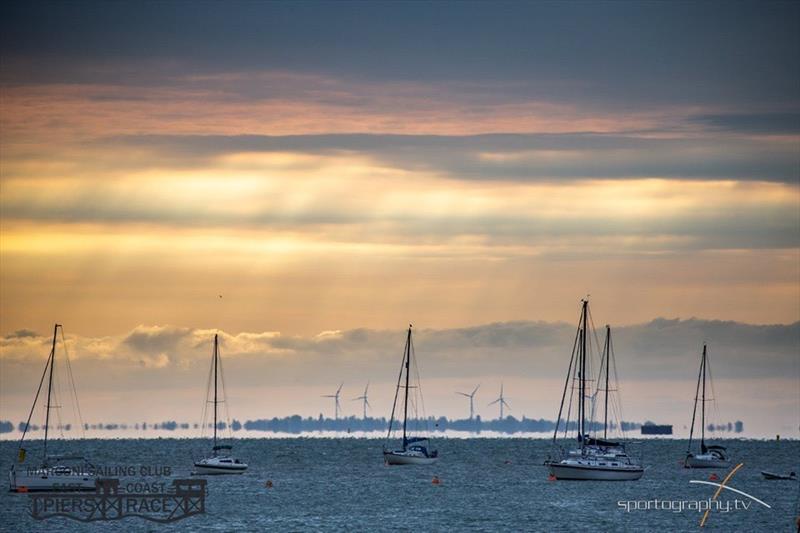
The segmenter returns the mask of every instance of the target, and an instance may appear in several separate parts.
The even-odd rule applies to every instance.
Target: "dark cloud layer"
[[[354,79],[439,81],[501,79],[527,82],[529,96],[563,101],[579,98],[625,107],[684,102],[724,104],[796,104],[800,74],[796,68],[798,54],[797,25],[800,9],[796,2],[617,3],[613,2],[437,2],[433,3],[359,2],[200,2],[189,7],[181,2],[18,2],[3,3],[0,31],[5,66],[2,79],[7,83],[39,81],[79,82],[98,81],[134,84],[188,74],[272,70],[337,73]]]
[[[757,113],[743,114],[739,113],[698,115],[692,119],[696,122],[717,129],[741,133],[764,134],[790,134],[795,135],[800,134],[800,113],[790,112],[783,113]]]

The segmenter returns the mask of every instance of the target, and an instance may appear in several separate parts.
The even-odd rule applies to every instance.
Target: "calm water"
[[[37,522],[29,516],[28,496],[0,492],[0,527],[6,531],[95,531],[116,527],[139,531],[234,531],[266,529],[283,530],[477,530],[584,531],[589,530],[696,531],[702,514],[695,511],[644,510],[627,513],[619,508],[617,501],[672,500],[703,500],[713,496],[714,487],[688,483],[692,479],[706,481],[711,471],[690,471],[679,467],[686,441],[649,440],[637,445],[648,469],[641,481],[620,483],[549,481],[542,463],[549,450],[549,441],[525,439],[436,439],[435,444],[442,458],[435,466],[384,467],[381,455],[382,441],[373,439],[291,439],[251,439],[236,441],[236,455],[250,463],[250,470],[242,476],[208,478],[207,514],[189,518],[167,526],[129,517],[120,522],[84,524],[60,517]],[[760,470],[800,472],[800,441],[735,441],[724,441],[736,461],[745,463],[729,484],[772,505],[770,510],[754,502],[750,509],[710,514],[706,531],[794,531],[800,487],[797,482],[761,480]],[[162,439],[156,440],[84,440],[83,447],[96,465],[172,466],[176,477],[187,477],[193,456],[207,446],[207,441]],[[16,453],[16,443],[2,442],[0,446],[0,466],[5,476]],[[76,442],[58,443],[58,452],[68,451]],[[727,491],[720,499],[732,501],[736,494]],[[442,480],[439,486],[430,483],[434,474]],[[267,479],[274,481],[271,489],[264,488]]]

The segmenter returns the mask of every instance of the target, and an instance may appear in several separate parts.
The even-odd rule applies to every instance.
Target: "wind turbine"
[[[506,401],[503,392],[503,385],[501,381],[500,397],[499,398],[486,405],[490,406],[494,404],[499,403],[500,411],[500,420],[504,419],[504,406],[510,408],[510,405]]]
[[[469,394],[461,392],[457,392],[455,393],[466,397],[469,398],[470,410],[470,414],[469,419],[472,420],[474,415],[474,410],[473,403],[474,397],[476,393],[480,386],[480,383],[479,385],[475,387],[471,394]]]
[[[363,395],[352,399],[352,401],[363,400],[363,418],[366,419],[367,417],[367,407],[371,407],[368,401],[368,392],[369,382],[367,382]]]
[[[340,408],[340,403],[339,399],[341,390],[343,386],[343,382],[342,382],[334,395],[324,395],[321,397],[331,398],[335,398],[335,419],[338,420]]]

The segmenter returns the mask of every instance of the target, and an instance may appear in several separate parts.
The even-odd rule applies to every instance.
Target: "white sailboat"
[[[211,369],[213,373],[213,386],[214,392],[213,407],[213,444],[210,456],[199,460],[194,463],[193,475],[207,475],[240,474],[247,470],[248,465],[233,457],[231,445],[218,445],[218,404],[223,402],[218,400],[218,385],[219,379],[218,375],[222,373],[217,334],[214,335],[214,348]],[[226,420],[226,427],[230,427],[229,421]],[[223,398],[225,398],[225,392],[223,387]],[[204,414],[203,426],[206,422]],[[208,398],[208,389],[205,397]],[[207,399],[206,405],[209,403]]]
[[[416,367],[412,362],[414,352],[412,340],[412,326],[409,324],[400,375],[398,379],[394,403],[390,420],[387,442],[384,446],[383,454],[385,463],[389,465],[425,465],[434,463],[438,458],[438,451],[429,449],[429,438],[422,436],[409,436],[408,425],[409,391],[413,387],[417,392],[412,399],[417,398],[413,406],[421,406],[422,401],[421,392],[417,373],[417,385],[413,386],[410,383],[410,375],[413,367],[416,371]],[[388,440],[392,438],[392,434],[395,429],[395,414],[400,388],[404,389],[403,401],[402,446],[398,449],[387,449]],[[418,415],[415,419],[419,419]]]
[[[706,389],[707,373],[710,380],[710,370],[708,362],[707,347],[704,343],[696,391],[689,441],[686,456],[684,463],[685,468],[728,468],[731,464],[724,446],[715,445],[706,446],[705,439],[706,402],[711,400],[706,400]],[[697,412],[698,401],[701,405],[701,435],[699,453],[695,453],[691,451]]]
[[[555,449],[566,397],[566,393],[571,381],[578,381],[577,421],[576,419],[578,447],[570,450],[559,449],[557,459],[548,459],[545,463],[551,475],[560,480],[595,480],[614,481],[637,480],[642,477],[644,470],[640,462],[629,455],[623,442],[608,440],[609,373],[609,369],[613,364],[613,350],[610,329],[607,325],[605,344],[601,361],[598,383],[604,378],[605,389],[596,388],[595,393],[591,395],[593,407],[591,417],[587,416],[586,399],[590,397],[589,392],[587,340],[589,329],[589,316],[588,301],[583,299],[581,316],[574,344],[553,439],[553,445]],[[602,390],[605,392],[605,410],[603,425],[603,438],[590,436],[587,427],[588,418],[593,422],[597,393]],[[567,416],[564,421],[564,429],[565,437],[568,430],[573,395],[571,392]]]
[[[46,363],[35,398],[20,441],[18,451],[18,465],[13,465],[9,473],[9,491],[14,492],[35,492],[39,491],[56,492],[95,491],[95,475],[91,464],[83,456],[48,455],[48,441],[51,428],[51,411],[60,407],[54,404],[53,378],[55,370],[57,336],[60,328],[64,349],[64,356],[69,370],[69,362],[63,330],[61,324],[55,324],[51,351]],[[45,412],[43,451],[41,463],[36,466],[23,466],[27,453],[23,445],[46,375],[48,384]],[[75,388],[70,369],[68,373],[74,394]],[[77,411],[77,398],[76,394],[74,400]]]

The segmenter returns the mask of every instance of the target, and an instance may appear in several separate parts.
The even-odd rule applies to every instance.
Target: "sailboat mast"
[[[584,335],[582,323],[582,317],[581,320],[581,325],[579,335],[578,357],[577,368],[579,381],[578,388],[580,398],[578,403],[577,430],[579,442],[582,442],[583,420],[583,412],[582,414],[583,403],[582,399],[584,394],[583,387],[583,374],[582,355],[583,335]]]
[[[411,346],[411,326],[409,326],[406,345],[405,369],[406,375],[405,385],[404,408],[403,435],[403,449],[405,450],[407,443],[407,432],[406,434],[407,427],[408,399],[410,366]]]
[[[609,384],[610,349],[610,341],[611,337],[610,326],[606,325],[606,340],[605,351],[606,355],[605,360],[606,369],[605,376],[605,397],[604,420],[604,439],[607,439],[608,417]]]
[[[218,357],[218,334],[215,334],[214,341],[214,352],[213,356],[214,362],[214,417],[213,440],[213,444],[216,448],[217,440],[217,381],[218,363],[217,365]]]
[[[57,333],[59,325],[55,323],[50,359],[50,366],[49,377],[48,392],[46,408],[46,418],[45,425],[43,461],[46,465],[47,459],[47,451],[46,453],[49,427],[49,423],[51,404],[51,398],[54,366],[55,360],[55,353]]]
[[[698,378],[696,386],[696,390],[694,404],[692,419],[690,430],[689,440],[687,450],[688,454],[691,450],[691,444],[693,439],[693,435],[696,417],[697,405],[699,397],[700,387],[700,382],[702,378],[703,368],[703,359],[701,356],[701,364],[698,373]],[[705,344],[704,346],[704,354],[705,352]]]
[[[706,381],[707,349],[705,343],[703,348],[702,365],[702,386],[701,427],[701,449],[705,446],[704,442],[705,424],[705,415],[706,393]]]
[[[585,433],[585,404],[586,382],[586,360],[587,314],[588,301],[584,299],[582,309],[582,320],[581,343],[580,366],[580,413],[579,436],[582,448],[584,447]]]

